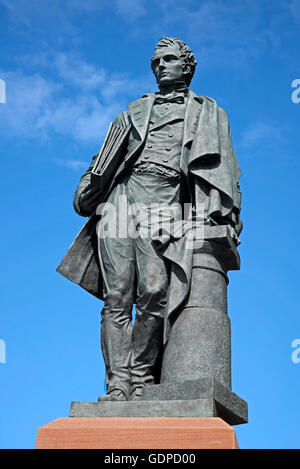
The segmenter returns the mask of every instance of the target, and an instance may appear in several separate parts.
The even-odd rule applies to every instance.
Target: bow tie
[[[180,94],[175,94],[173,95],[165,96],[159,95],[156,97],[155,102],[156,104],[173,103],[183,104],[184,102],[184,96]]]

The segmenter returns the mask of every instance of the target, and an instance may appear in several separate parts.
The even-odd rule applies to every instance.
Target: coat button
[[[168,145],[165,149],[167,150],[165,151],[170,151],[171,149],[170,145],[169,147]]]
[[[148,154],[144,155],[144,159],[148,159],[150,156],[151,155],[146,155]]]
[[[167,163],[168,162],[168,158],[163,158],[163,162]]]
[[[168,138],[173,138],[175,136],[172,134],[167,135],[170,137]]]
[[[152,148],[152,145],[151,144],[147,144],[147,148]]]

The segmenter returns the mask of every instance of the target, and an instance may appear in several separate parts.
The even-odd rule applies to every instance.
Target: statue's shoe
[[[101,395],[98,397],[98,401],[127,401],[127,398],[123,391],[116,389],[112,390],[112,391],[105,395]]]
[[[130,394],[129,399],[131,401],[136,401],[141,400],[142,391],[143,387],[135,387]]]

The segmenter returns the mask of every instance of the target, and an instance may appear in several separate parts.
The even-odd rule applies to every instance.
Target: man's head
[[[151,62],[151,67],[159,86],[163,87],[172,85],[177,82],[184,82],[188,87],[194,74],[197,62],[196,61],[193,53],[189,47],[182,41],[180,39],[164,37],[157,43]]]

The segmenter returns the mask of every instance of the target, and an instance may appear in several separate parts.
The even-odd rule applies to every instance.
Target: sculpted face
[[[159,86],[169,86],[173,84],[178,81],[184,81],[182,62],[180,56],[180,52],[178,47],[174,46],[167,46],[155,50],[153,61],[153,71]]]

